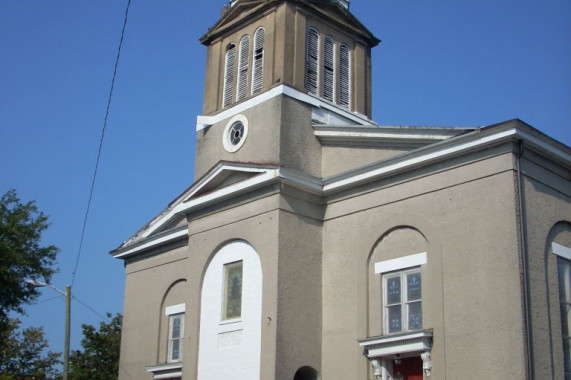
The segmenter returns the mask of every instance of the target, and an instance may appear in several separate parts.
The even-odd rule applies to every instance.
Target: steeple
[[[378,39],[349,12],[349,0],[237,0],[231,2],[220,18],[199,41],[208,48],[203,113],[197,120],[197,135],[196,174],[198,178],[220,161],[252,162],[285,166],[305,171],[311,175],[321,176],[320,146],[313,133],[312,122],[317,119],[329,119],[344,123],[366,123],[371,116],[371,48],[379,43]]]

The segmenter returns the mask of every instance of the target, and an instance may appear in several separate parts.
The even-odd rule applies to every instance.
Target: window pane
[[[387,279],[386,285],[387,287],[387,303],[388,305],[400,303],[401,301],[401,279],[400,275],[398,275]]]
[[[180,325],[181,321],[180,317],[174,317],[173,320],[171,336],[172,339],[176,339],[176,338],[180,337]]]
[[[415,300],[419,300],[422,298],[421,289],[421,275],[418,271],[417,273],[413,273],[407,274],[407,300],[410,301]]]
[[[225,296],[224,301],[223,319],[239,318],[241,314],[242,286],[242,261],[225,265]]]
[[[178,339],[171,341],[171,359],[172,361],[176,361],[180,359],[180,340]]]
[[[408,329],[413,330],[422,329],[422,302],[415,302],[408,304]]]
[[[389,323],[388,330],[389,333],[400,332],[402,329],[402,320],[401,305],[397,305],[395,306],[391,306],[387,308],[388,310],[388,317]]]

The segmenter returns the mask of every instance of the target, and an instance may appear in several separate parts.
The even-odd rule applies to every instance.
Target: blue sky
[[[352,0],[351,11],[383,42],[373,50],[373,120],[383,125],[485,126],[517,117],[566,144],[571,146],[571,3],[567,0],[485,0],[474,2],[451,0]],[[125,8],[126,1],[0,0],[0,194],[14,187],[23,201],[33,200],[50,218],[51,225],[43,240],[62,249],[58,261],[60,271],[51,282],[62,290],[71,280],[80,238]],[[89,218],[73,294],[100,314],[121,312],[124,287],[123,263],[107,254],[158,213],[192,183],[196,116],[201,113],[206,48],[197,41],[219,17],[224,0],[132,0],[127,29]],[[54,351],[63,348],[64,300],[46,288],[38,304],[28,307],[28,317],[23,317],[24,325],[44,326]],[[102,318],[78,302],[72,304],[72,349],[79,348],[82,322],[98,325]]]

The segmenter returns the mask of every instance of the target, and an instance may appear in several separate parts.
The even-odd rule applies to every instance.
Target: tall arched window
[[[335,63],[335,42],[333,38],[327,35],[324,42],[324,49],[323,72],[323,97],[327,100],[334,101],[334,92],[335,70],[334,71]]]
[[[247,96],[247,87],[248,77],[249,59],[250,37],[246,34],[241,40],[239,46],[238,74],[238,87],[236,100],[239,101]]]
[[[254,35],[254,49],[253,62],[252,85],[252,93],[256,93],[260,91],[263,85],[263,76],[264,54],[264,48],[265,32],[264,28],[260,27],[256,31]]]
[[[224,84],[223,95],[223,107],[229,106],[232,102],[234,90],[235,64],[235,44],[229,44],[227,48],[225,60]]]
[[[318,82],[319,42],[319,32],[314,28],[310,28],[307,33],[306,50],[306,66],[305,85],[308,93],[316,95],[318,94]]]
[[[345,108],[350,108],[350,53],[349,49],[347,45],[341,44],[339,51],[339,105]]]

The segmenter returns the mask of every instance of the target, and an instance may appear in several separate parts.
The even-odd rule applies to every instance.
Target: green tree
[[[5,327],[1,333],[4,344],[0,346],[0,380],[27,380],[44,379],[49,376],[56,376],[55,366],[62,362],[58,359],[62,354],[46,351],[49,342],[45,339],[43,329],[31,327],[27,328],[20,332],[19,329],[20,321],[16,319],[7,319]]]
[[[35,279],[47,282],[56,271],[54,265],[58,249],[53,246],[41,246],[41,233],[48,228],[48,218],[43,213],[39,212],[33,201],[23,204],[18,197],[15,190],[9,190],[0,199],[0,329],[9,325],[8,316],[10,312],[24,313],[23,305],[28,304],[37,298],[39,291],[26,283],[26,279]],[[0,341],[0,346],[4,342]]]
[[[118,378],[122,318],[122,314],[116,314],[111,320],[112,314],[107,313],[107,317],[111,319],[109,322],[101,322],[98,330],[92,325],[83,324],[82,327],[84,337],[81,343],[84,351],[76,350],[71,353],[70,362],[70,373],[69,378],[75,380],[112,380]]]

